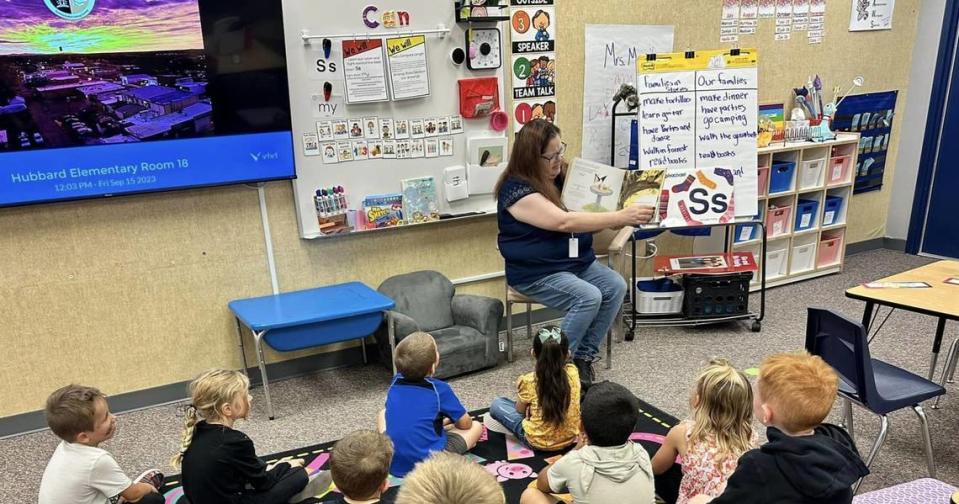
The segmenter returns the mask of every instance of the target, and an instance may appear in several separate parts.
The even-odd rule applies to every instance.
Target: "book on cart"
[[[668,276],[682,274],[700,274],[715,275],[759,271],[754,255],[750,252],[733,252],[733,253],[694,255],[678,255],[656,256],[654,260],[654,269],[656,273]]]

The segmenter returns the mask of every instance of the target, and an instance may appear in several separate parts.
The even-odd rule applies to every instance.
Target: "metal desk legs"
[[[245,353],[245,348],[243,340],[243,327],[241,322],[239,318],[235,317],[237,328],[237,333],[239,344],[239,349],[241,356],[242,368],[242,372],[248,376],[248,365]]]
[[[941,347],[945,327],[946,319],[944,318],[939,318],[936,331],[928,376],[928,380],[934,380],[934,376],[937,364],[938,357]],[[948,368],[948,361],[947,366]]]
[[[947,383],[954,383],[953,376],[956,369],[959,348],[959,338],[957,338],[951,345],[948,353],[940,382],[938,383],[944,388]],[[932,409],[938,409],[941,396],[937,397]]]
[[[256,332],[254,330],[253,334],[261,377],[263,384],[268,415],[269,420],[273,420],[275,416],[272,404],[266,368],[265,358],[261,342],[262,338],[266,333],[266,331]]]

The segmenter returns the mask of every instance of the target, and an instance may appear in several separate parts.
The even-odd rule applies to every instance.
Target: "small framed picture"
[[[364,129],[364,137],[367,139],[379,139],[381,134],[379,128],[380,122],[377,117],[367,117],[362,119],[362,125]]]
[[[409,126],[409,122],[406,120],[394,120],[394,135],[397,140],[410,138]]]
[[[454,156],[454,149],[453,138],[450,136],[439,137],[439,156]]]
[[[364,138],[364,131],[361,119],[353,119],[349,121],[349,130],[348,139],[360,139]]]
[[[437,135],[450,135],[450,119],[447,117],[437,118]]]
[[[411,157],[411,148],[410,141],[406,140],[400,140],[396,142],[396,159],[407,159]]]
[[[413,139],[425,138],[424,121],[420,119],[409,120],[410,134]]]
[[[395,140],[384,140],[383,143],[383,152],[382,157],[385,159],[393,159],[397,158],[397,144]]]
[[[464,132],[463,123],[462,117],[458,115],[454,116],[451,116],[449,122],[450,134],[460,134]]]
[[[410,158],[420,158],[424,157],[425,153],[424,148],[424,139],[415,139],[410,142]]]
[[[438,138],[426,138],[425,141],[425,157],[430,158],[434,158],[439,156],[438,143]]]
[[[353,152],[352,143],[349,141],[341,141],[336,143],[336,150],[339,163],[340,162],[347,162],[353,160]]]
[[[380,119],[380,130],[381,134],[380,138],[383,140],[395,140],[395,128],[393,119]]]
[[[507,162],[508,148],[508,141],[506,137],[476,137],[467,139],[468,164],[490,167],[496,167],[503,163]]]
[[[322,122],[317,122],[316,125],[317,133],[319,137],[320,141],[329,141],[334,139],[332,125],[332,121],[326,121]]]
[[[320,150],[319,141],[316,133],[303,133],[303,141],[304,155],[309,156],[316,156],[321,154]]]
[[[383,141],[379,140],[368,141],[368,159],[379,159],[383,158]]]
[[[347,121],[333,121],[332,123],[334,139],[339,140],[346,140],[350,138],[349,126]]]
[[[321,145],[321,150],[323,162],[325,164],[336,164],[338,161],[338,157],[336,149],[336,144],[333,142],[326,142]]]
[[[434,137],[438,135],[438,118],[428,118],[424,120],[424,124],[423,126],[426,137]]]
[[[369,155],[369,149],[367,141],[352,141],[353,153],[353,160],[364,160],[368,159]]]

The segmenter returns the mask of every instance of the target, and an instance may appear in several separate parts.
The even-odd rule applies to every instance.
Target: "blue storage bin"
[[[760,226],[755,223],[747,223],[743,224],[735,225],[734,243],[740,243],[758,239]],[[760,215],[756,215],[753,219],[758,221],[760,219]]]
[[[770,171],[770,184],[769,193],[771,194],[791,191],[793,176],[796,166],[795,162],[789,161],[773,161]]]
[[[819,203],[818,200],[813,200],[799,199],[797,205],[796,218],[794,231],[798,232],[810,229],[814,227],[816,223],[815,218]]]
[[[822,226],[829,226],[838,223],[840,218],[840,214],[842,207],[844,198],[840,196],[835,196],[827,195],[826,198],[823,211],[823,217]]]

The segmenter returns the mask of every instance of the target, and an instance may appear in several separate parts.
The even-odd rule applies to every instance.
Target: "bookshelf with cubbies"
[[[758,265],[766,270],[766,287],[772,287],[840,272],[844,264],[846,219],[853,189],[853,170],[858,152],[859,134],[840,133],[835,140],[824,142],[778,143],[758,150],[760,219],[766,224],[767,248],[765,261],[761,261],[761,231],[758,226],[746,224],[737,225],[730,239],[733,251],[752,251]],[[760,288],[760,275],[756,274],[750,288],[753,292]]]

